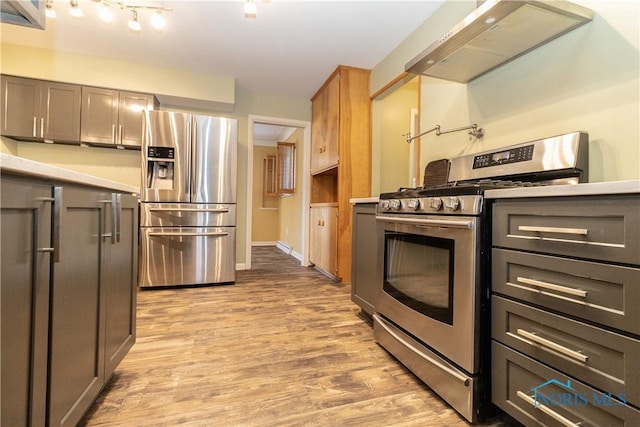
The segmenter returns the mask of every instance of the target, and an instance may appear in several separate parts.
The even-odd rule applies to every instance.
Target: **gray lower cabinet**
[[[640,356],[640,209],[640,197],[636,194],[495,200],[493,205],[492,256],[492,402],[526,426],[599,425],[640,426],[640,372],[637,367]]]
[[[43,184],[35,180],[7,178],[4,174],[2,180],[2,352],[2,370],[15,370],[21,374],[2,376],[2,426],[26,425],[73,426],[80,421],[135,341],[135,317],[137,280],[138,210],[137,199],[132,196],[82,186]],[[45,284],[36,286],[29,270],[35,271]],[[13,247],[7,237],[15,235],[15,240],[24,242]],[[25,258],[32,264],[16,263],[15,257]],[[16,290],[10,293],[8,285],[16,282]],[[35,225],[41,219],[44,225],[36,230]],[[8,395],[6,390],[15,390],[15,396]],[[16,415],[6,409],[15,406]],[[30,252],[26,250],[28,244],[32,244]],[[20,323],[20,328],[8,327]],[[43,239],[36,244],[36,237]],[[12,308],[19,303],[21,308]]]
[[[50,247],[51,219],[51,185],[33,184],[3,176],[0,187],[1,191],[0,225],[1,231],[0,291],[1,313],[0,327],[1,335],[0,352],[1,379],[0,408],[0,426],[45,426],[48,343],[48,323],[50,282],[49,277],[51,252],[46,249]]]
[[[376,291],[381,278],[379,278],[375,266],[377,262],[377,251],[376,220],[375,218],[377,203],[359,203],[354,205],[353,212],[353,218],[352,233],[353,239],[352,248],[352,279],[351,298],[354,303],[361,307],[362,311],[373,316]]]

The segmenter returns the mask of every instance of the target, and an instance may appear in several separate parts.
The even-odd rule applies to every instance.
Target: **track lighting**
[[[139,32],[141,31],[141,25],[137,17],[137,11],[136,9],[132,9],[132,14],[131,18],[128,23],[128,26],[132,31]]]
[[[45,3],[46,10],[45,14],[47,18],[50,18],[55,19],[57,15],[55,10],[53,7],[53,0],[46,0],[46,5]]]
[[[151,24],[155,31],[161,32],[164,29],[165,25],[165,20],[161,10],[159,10],[152,14],[151,19]]]
[[[106,23],[110,23],[113,21],[114,17],[111,9],[109,6],[109,4],[103,3],[100,8],[99,11],[99,16],[102,21]]]
[[[257,14],[257,9],[255,3],[251,0],[247,0],[244,5],[244,14],[245,18],[253,19],[256,18]]]
[[[78,4],[78,0],[70,0],[70,6],[69,13],[74,17],[79,17],[77,18],[83,17],[84,14],[82,10],[79,6]]]

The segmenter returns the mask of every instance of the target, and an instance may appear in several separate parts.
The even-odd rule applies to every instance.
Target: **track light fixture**
[[[152,27],[158,32],[161,32],[165,26],[164,12],[172,11],[172,8],[145,4],[134,4],[126,3],[125,0],[92,0],[93,2],[98,3],[99,7],[98,16],[103,22],[108,23],[114,21],[114,12],[116,9],[132,11],[128,26],[131,30],[137,32],[141,31],[142,27],[141,23],[138,19],[138,11],[143,10],[154,11],[150,18]],[[79,5],[78,0],[69,0],[69,13],[75,17],[81,17],[85,15]],[[45,4],[46,10],[46,17],[52,19],[56,19],[56,11],[54,8],[54,0],[46,0]]]
[[[257,8],[253,0],[246,0],[245,4],[244,5],[244,17],[247,18],[251,19],[255,19],[257,15]]]

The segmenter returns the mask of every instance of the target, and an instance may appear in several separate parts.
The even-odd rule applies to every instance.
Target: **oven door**
[[[440,354],[472,375],[479,371],[478,343],[480,306],[479,301],[479,275],[477,271],[479,256],[478,226],[479,219],[475,217],[458,217],[403,215],[377,216],[379,245],[378,260],[379,274],[383,277],[382,286],[377,292],[375,306],[376,311]]]

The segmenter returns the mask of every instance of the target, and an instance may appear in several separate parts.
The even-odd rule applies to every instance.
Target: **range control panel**
[[[488,167],[533,160],[534,146],[532,143],[531,145],[523,146],[501,151],[481,154],[474,157],[473,165],[473,169]]]

